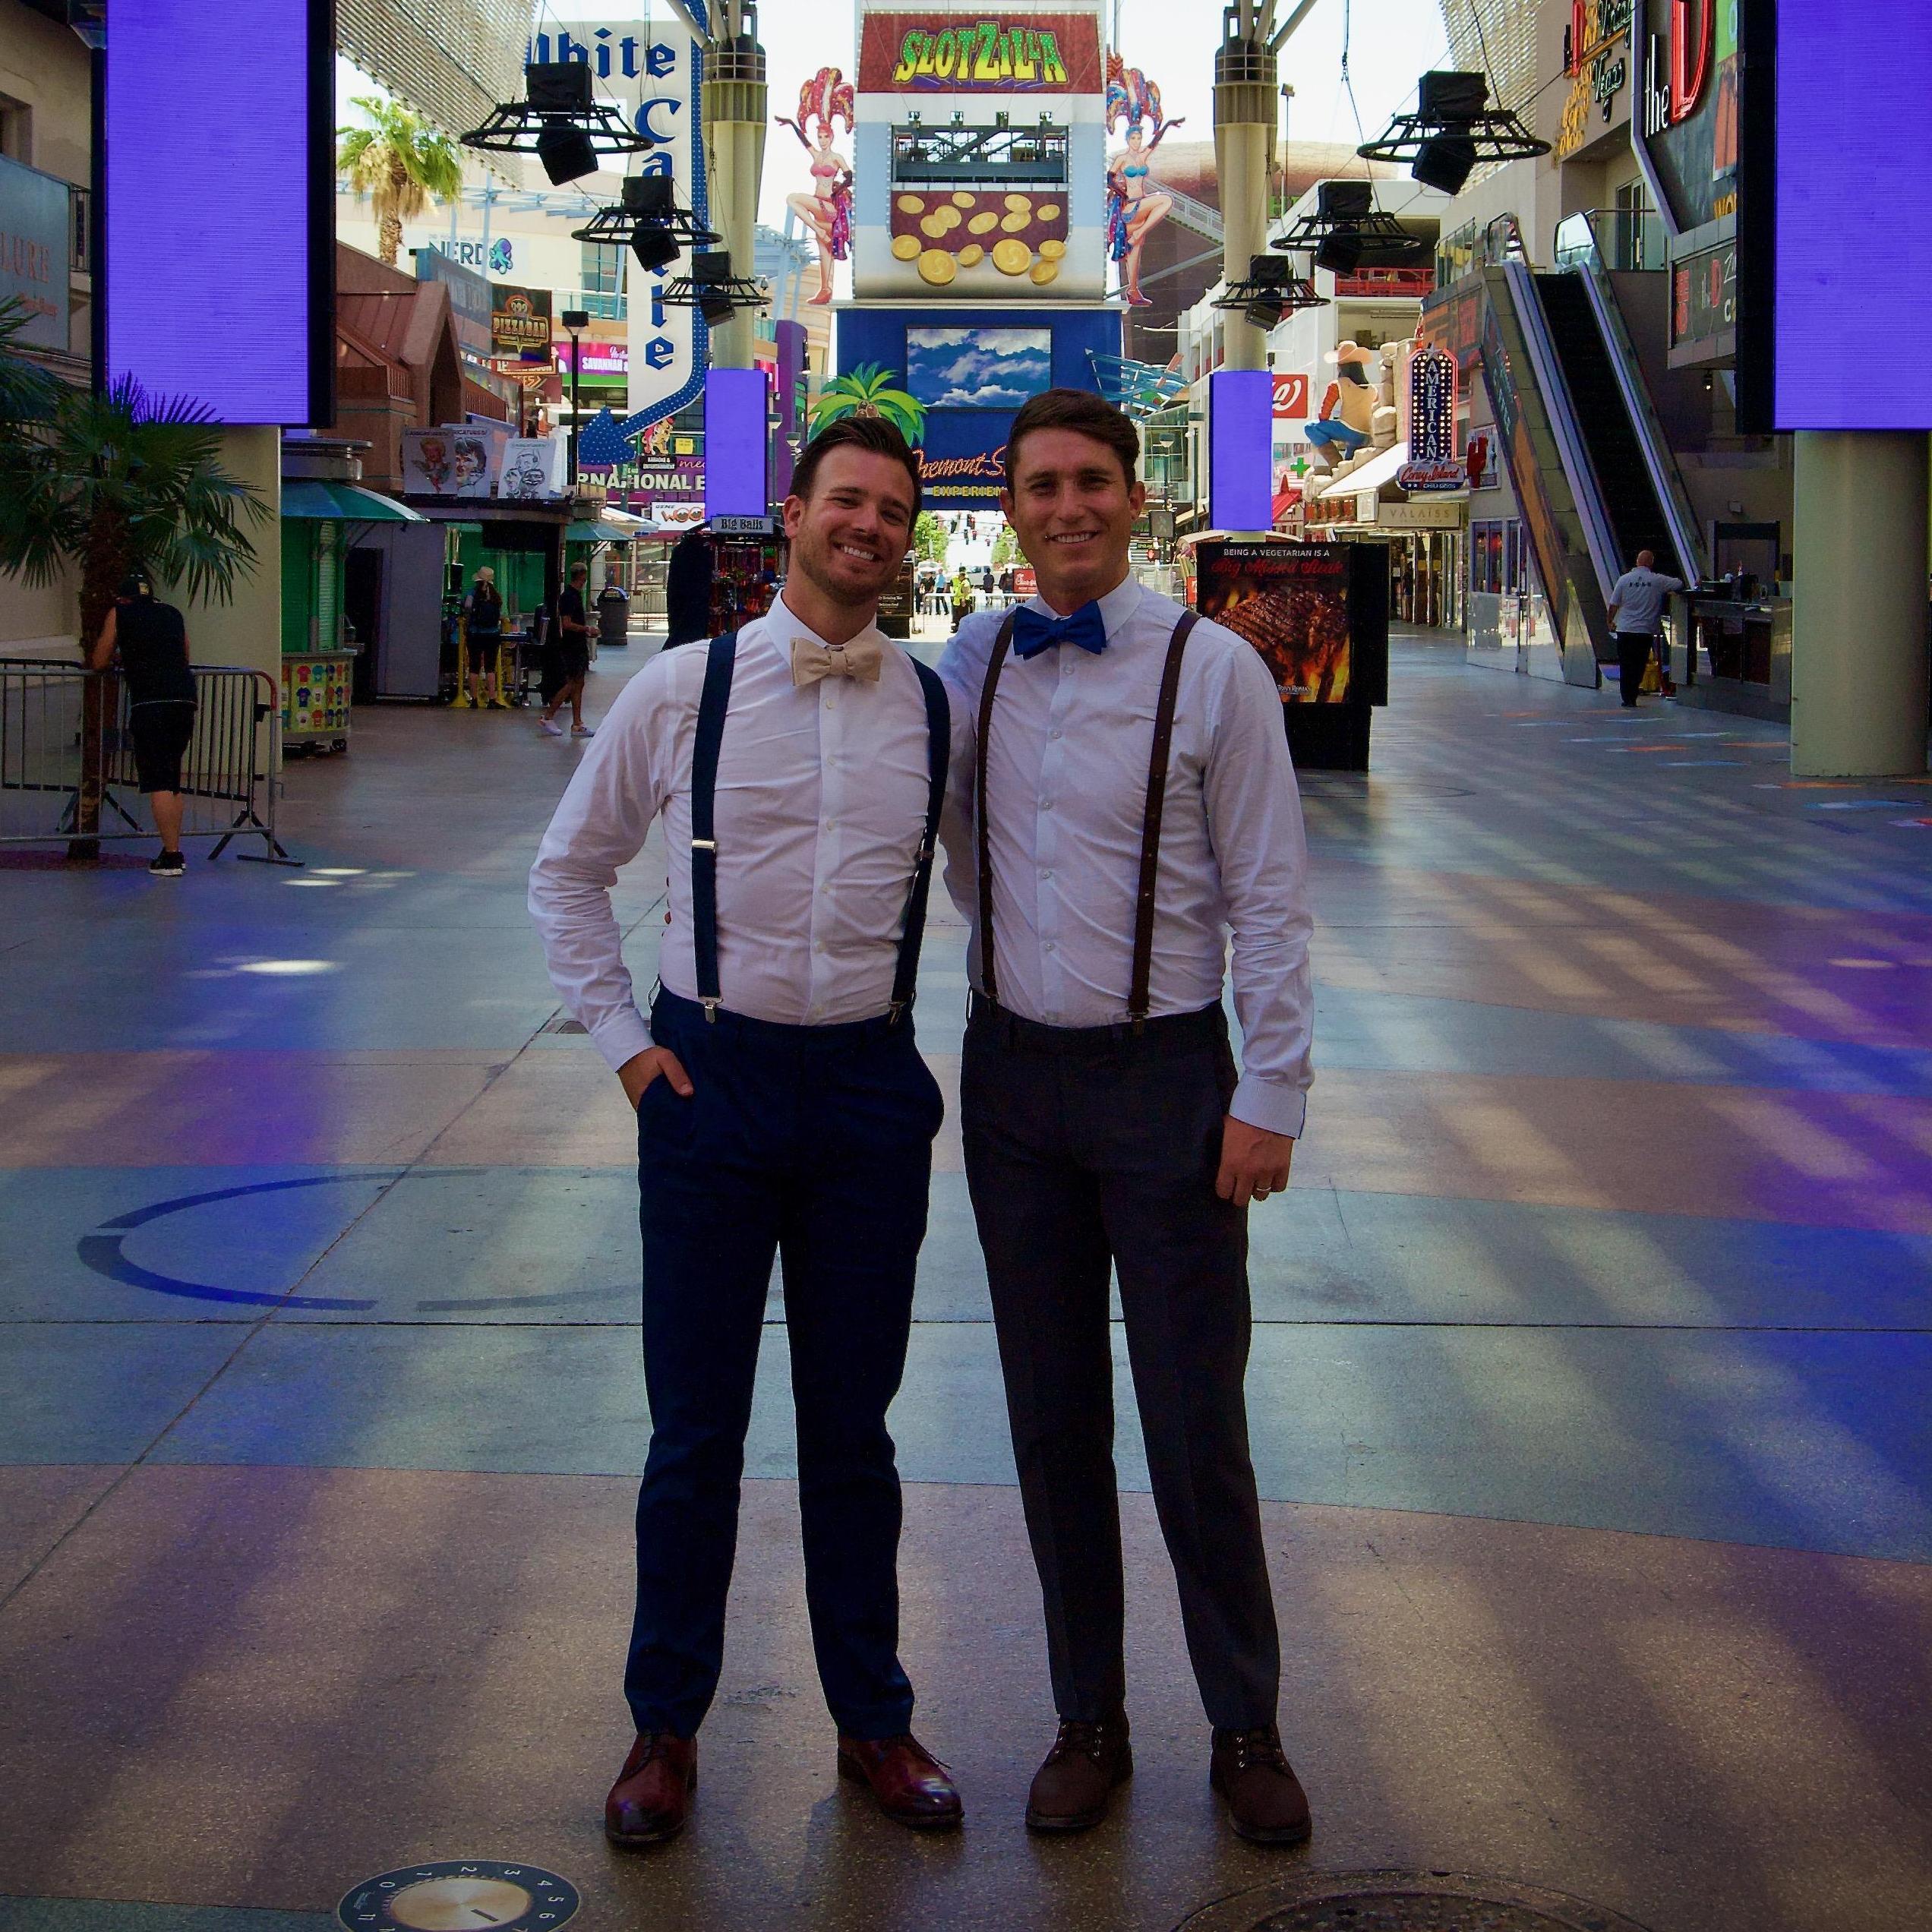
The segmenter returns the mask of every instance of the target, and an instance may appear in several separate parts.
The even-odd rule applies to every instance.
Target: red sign
[[[1277,421],[1305,421],[1309,412],[1310,380],[1305,371],[1286,374],[1276,373],[1273,377],[1273,418]]]
[[[862,21],[859,87],[861,93],[905,93],[928,92],[996,95],[1099,93],[1103,86],[1097,19],[1094,14],[936,11],[868,12]]]

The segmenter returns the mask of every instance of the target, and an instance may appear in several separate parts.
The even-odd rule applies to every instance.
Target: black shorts
[[[466,634],[466,642],[469,671],[473,674],[489,674],[495,671],[497,656],[503,640],[500,633]]]
[[[196,711],[191,701],[155,701],[134,706],[130,711],[129,734],[134,750],[139,791],[144,794],[160,791],[178,792],[182,788],[182,766],[194,728]]]

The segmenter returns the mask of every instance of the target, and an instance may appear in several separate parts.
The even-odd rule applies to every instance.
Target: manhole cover
[[[1482,1877],[1440,1872],[1377,1871],[1349,1874],[1312,1873],[1242,1893],[1204,1908],[1186,1919],[1177,1932],[1643,1932],[1634,1922],[1612,1911],[1565,1895]]]

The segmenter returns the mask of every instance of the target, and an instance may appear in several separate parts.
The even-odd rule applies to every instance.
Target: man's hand
[[[1284,1189],[1288,1186],[1295,1140],[1291,1137],[1253,1126],[1230,1116],[1225,1116],[1220,1163],[1216,1184],[1217,1195],[1241,1208]]]
[[[668,1078],[674,1092],[687,1099],[694,1094],[694,1087],[678,1058],[668,1049],[654,1046],[633,1056],[617,1069],[617,1077],[633,1110],[636,1109],[646,1088],[658,1078]]]

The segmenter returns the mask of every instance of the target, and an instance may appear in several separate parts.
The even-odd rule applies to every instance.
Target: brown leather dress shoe
[[[914,1829],[936,1829],[957,1827],[963,1821],[963,1807],[958,1792],[944,1765],[930,1754],[909,1733],[880,1740],[860,1740],[840,1735],[838,1742],[838,1769],[840,1777],[867,1785],[882,1813],[895,1821]]]
[[[1211,1785],[1226,1803],[1234,1829],[1245,1839],[1263,1844],[1292,1845],[1306,1842],[1312,1832],[1311,1816],[1306,1795],[1281,1748],[1277,1728],[1272,1724],[1243,1731],[1214,1730],[1211,1766]]]
[[[1105,1818],[1113,1789],[1131,1775],[1132,1766],[1128,1719],[1123,1710],[1097,1722],[1062,1719],[1055,1743],[1032,1781],[1024,1817],[1028,1829],[1039,1833],[1074,1833],[1092,1827]]]
[[[696,1779],[696,1739],[680,1738],[667,1731],[639,1732],[605,1801],[605,1819],[606,1836],[614,1845],[632,1848],[661,1843],[675,1837],[685,1826]]]

